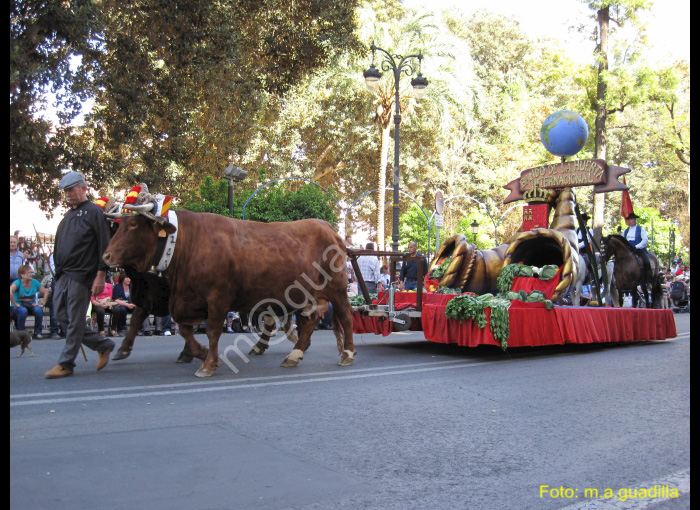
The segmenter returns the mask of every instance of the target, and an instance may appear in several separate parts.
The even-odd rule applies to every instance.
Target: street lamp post
[[[400,143],[400,125],[401,119],[399,86],[402,72],[408,76],[414,75],[415,70],[415,60],[418,60],[418,75],[411,81],[416,99],[422,98],[427,91],[428,81],[420,72],[420,65],[423,57],[422,53],[408,56],[392,55],[387,51],[372,44],[372,64],[363,74],[367,88],[374,93],[378,87],[382,73],[374,66],[374,58],[376,51],[380,51],[383,55],[380,68],[385,71],[392,71],[394,76],[395,94],[395,113],[394,117],[395,129],[394,160],[394,166],[393,171],[394,175],[392,221],[392,251],[398,252],[399,234],[399,165]]]
[[[675,258],[675,229],[673,226],[670,233],[669,242],[669,254],[670,252],[669,268],[672,267],[673,261]]]
[[[477,237],[479,229],[479,225],[477,221],[475,219],[471,224],[471,231],[473,235],[474,243],[477,250],[478,248],[477,241]]]
[[[229,164],[226,168],[224,172],[224,178],[228,180],[228,207],[230,216],[233,217],[233,181],[241,181],[247,176],[248,172],[239,167]]]

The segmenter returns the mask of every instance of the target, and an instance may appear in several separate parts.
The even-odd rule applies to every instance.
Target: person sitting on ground
[[[34,272],[29,265],[23,265],[18,268],[19,279],[15,280],[10,286],[10,302],[12,306],[12,311],[17,318],[17,330],[24,330],[28,314],[32,314],[35,320],[34,333],[34,338],[42,339],[43,306],[38,304],[37,297],[37,293],[42,293],[44,304],[48,298],[48,290],[37,280],[33,278]]]

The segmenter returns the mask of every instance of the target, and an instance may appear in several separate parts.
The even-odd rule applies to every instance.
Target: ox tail
[[[345,343],[345,336],[344,331],[339,321],[334,306],[334,311],[331,322],[334,333],[336,339],[338,351],[341,355],[343,351]]]

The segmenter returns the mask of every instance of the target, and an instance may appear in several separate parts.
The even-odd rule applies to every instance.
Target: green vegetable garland
[[[554,277],[559,270],[559,266],[549,265],[541,269],[519,264],[510,264],[503,269],[497,279],[498,295],[486,294],[480,296],[471,294],[464,294],[456,297],[447,303],[445,311],[445,317],[462,321],[469,319],[474,320],[480,328],[484,328],[487,322],[485,311],[487,307],[491,307],[490,320],[490,329],[495,339],[500,341],[502,349],[506,350],[510,332],[509,325],[509,309],[513,300],[518,300],[526,302],[544,302],[546,309],[553,310],[553,302],[547,299],[543,292],[534,289],[529,294],[522,290],[517,292],[511,290],[513,279],[517,276],[536,276],[543,280],[548,280]]]

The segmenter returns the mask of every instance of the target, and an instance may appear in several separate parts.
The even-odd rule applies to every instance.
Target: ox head
[[[123,209],[132,211],[138,214],[123,214],[117,215],[120,219],[119,227],[114,235],[103,256],[104,261],[112,267],[118,266],[123,267],[130,266],[141,272],[147,272],[156,262],[160,255],[159,251],[161,244],[158,240],[165,238],[176,231],[176,227],[160,216],[156,216],[151,212],[155,207],[155,203],[151,202],[141,205],[124,205]]]

